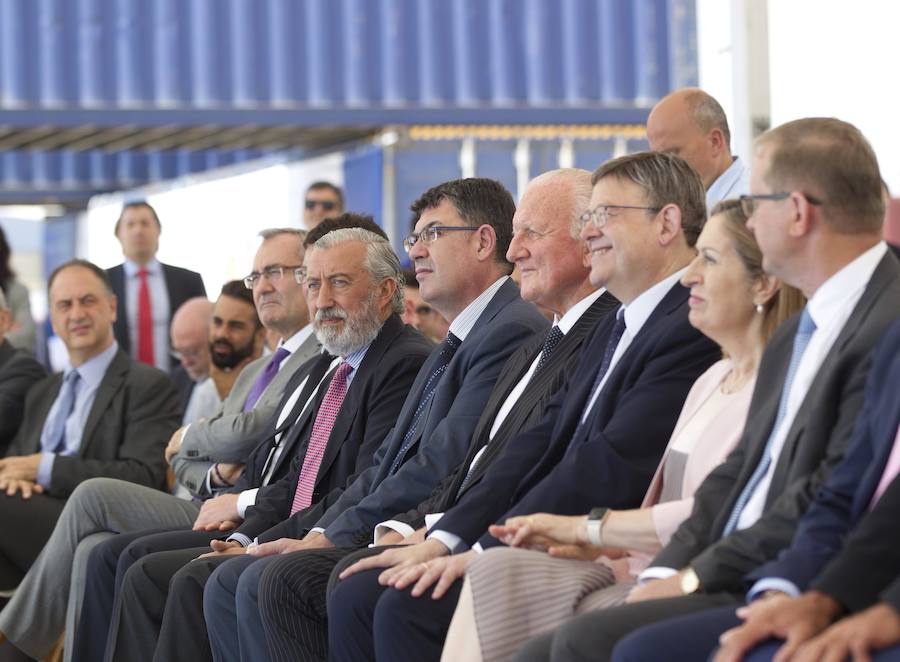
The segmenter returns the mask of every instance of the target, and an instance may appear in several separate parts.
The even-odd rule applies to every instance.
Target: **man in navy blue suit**
[[[622,660],[651,660],[664,652],[678,659],[705,659],[723,637],[717,661],[736,662],[756,645],[762,643],[746,660],[769,660],[784,644],[784,654],[795,653],[802,659],[820,660],[824,644],[841,652],[836,661],[849,654],[847,632],[828,634],[828,625],[852,612],[858,614],[837,622],[844,631],[853,619],[876,619],[883,638],[893,627],[894,639],[864,640],[867,651],[900,642],[900,597],[896,581],[900,572],[900,558],[897,554],[897,523],[900,512],[900,481],[896,480],[900,455],[900,320],[889,328],[876,351],[866,390],[865,402],[846,455],[817,494],[815,502],[801,520],[793,544],[776,559],[747,574],[749,607],[736,611],[734,605],[673,619],[637,630],[619,644],[615,655]],[[857,620],[857,634],[868,630]],[[893,652],[900,659],[900,649]]]
[[[648,152],[614,159],[594,171],[590,210],[584,215],[581,236],[587,243],[591,254],[591,283],[605,287],[623,303],[619,311],[600,322],[582,350],[580,366],[548,406],[540,422],[511,441],[481,480],[433,526],[425,542],[360,561],[334,590],[329,599],[329,654],[332,659],[437,660],[459,593],[464,568],[475,552],[470,547],[500,544],[486,532],[489,525],[512,515],[542,511],[572,515],[598,505],[620,508],[638,507],[692,383],[717,357],[717,347],[688,324],[687,291],[678,281],[694,254],[692,247],[705,221],[704,189],[697,173],[680,158],[667,154]],[[424,594],[437,581],[436,591]]]

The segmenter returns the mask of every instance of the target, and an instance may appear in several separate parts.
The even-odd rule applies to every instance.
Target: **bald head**
[[[187,301],[179,307],[172,319],[170,330],[172,348],[179,356],[182,365],[193,381],[200,381],[208,376],[210,359],[208,345],[213,308],[213,304],[204,297],[195,297]]]
[[[705,187],[709,188],[715,181],[733,163],[730,148],[730,132],[725,114],[721,106],[712,96],[697,88],[683,88],[672,93],[660,100],[651,111],[647,121],[647,136],[651,150],[671,153],[686,160],[700,175]]]

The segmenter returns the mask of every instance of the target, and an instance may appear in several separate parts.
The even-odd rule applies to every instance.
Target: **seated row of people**
[[[77,481],[51,536],[0,618],[0,632],[27,655],[44,657],[66,626],[71,659],[440,659],[465,659],[609,659],[618,640],[644,624],[712,607],[735,609],[749,573],[789,547],[798,522],[860,482],[843,467],[864,463],[843,453],[862,405],[871,349],[900,312],[900,265],[879,238],[884,207],[875,155],[857,129],[836,120],[802,120],[771,130],[757,142],[750,195],[715,207],[707,223],[704,182],[690,165],[672,153],[648,152],[613,159],[590,173],[573,169],[548,172],[529,184],[518,207],[497,182],[474,178],[438,184],[414,202],[415,226],[405,241],[424,300],[450,322],[448,334],[438,348],[401,323],[403,281],[398,258],[371,219],[348,213],[311,231],[298,265],[299,233],[267,232],[247,280],[263,325],[282,330],[283,347],[237,380],[219,415],[175,431],[164,453],[182,484],[205,501],[201,506],[128,481],[103,478]],[[838,549],[843,535],[817,525],[799,549]],[[305,339],[322,345],[287,369]],[[308,308],[309,326],[285,319]],[[521,290],[508,278],[514,263],[520,269]],[[641,646],[662,639],[632,634]],[[555,314],[551,327],[534,304]]]

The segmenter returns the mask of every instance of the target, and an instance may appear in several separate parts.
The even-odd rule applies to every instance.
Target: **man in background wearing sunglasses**
[[[333,184],[326,181],[316,181],[309,186],[305,194],[303,217],[304,227],[310,231],[326,218],[339,216],[344,210],[344,197],[341,189]]]

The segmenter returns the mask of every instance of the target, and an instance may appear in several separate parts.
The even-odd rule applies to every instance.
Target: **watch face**
[[[688,568],[681,576],[681,587],[684,594],[691,594],[695,592],[699,589],[699,579],[692,568]]]

